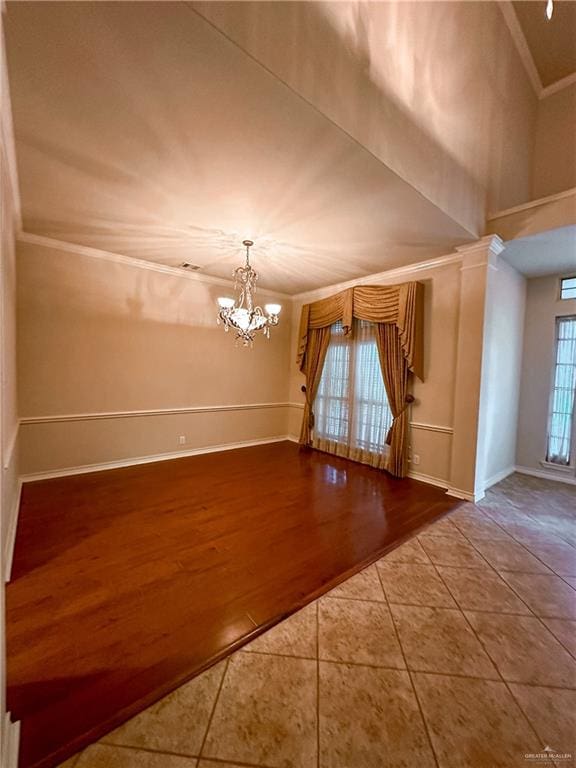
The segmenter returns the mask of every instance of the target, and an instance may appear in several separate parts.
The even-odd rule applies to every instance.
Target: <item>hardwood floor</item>
[[[408,479],[400,481],[371,468],[314,451],[302,453],[295,444],[286,442],[27,484],[23,492],[12,579],[7,588],[8,708],[21,723],[20,767],[50,768],[258,634],[394,547],[415,530],[458,504],[440,489]]]

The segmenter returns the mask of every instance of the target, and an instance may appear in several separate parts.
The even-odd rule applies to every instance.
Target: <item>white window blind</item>
[[[576,317],[557,318],[556,359],[550,409],[547,456],[547,461],[563,465],[570,465],[571,457],[574,406],[576,383]]]
[[[392,422],[392,417],[385,391],[376,343],[374,324],[364,321],[355,321],[352,337],[344,335],[340,321],[331,327],[331,337],[314,407],[315,420],[313,445],[317,448],[375,466],[384,467],[387,447],[384,442]]]

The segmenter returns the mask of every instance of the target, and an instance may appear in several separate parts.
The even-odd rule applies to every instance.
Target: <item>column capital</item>
[[[456,248],[457,252],[462,256],[462,265],[461,269],[469,269],[484,266],[497,270],[499,256],[505,248],[505,244],[498,235],[487,235],[473,242],[465,244]]]

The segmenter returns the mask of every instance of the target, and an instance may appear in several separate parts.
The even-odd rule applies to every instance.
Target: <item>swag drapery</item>
[[[386,469],[396,477],[404,477],[408,471],[407,408],[410,398],[408,393],[409,371],[423,380],[423,283],[410,282],[394,286],[358,286],[302,307],[297,361],[306,378],[306,396],[300,440],[302,446],[311,446],[314,423],[313,408],[330,339],[330,326],[340,320],[346,334],[352,332],[352,317],[377,324],[376,337],[384,384],[393,418],[393,423],[387,441],[390,447]]]

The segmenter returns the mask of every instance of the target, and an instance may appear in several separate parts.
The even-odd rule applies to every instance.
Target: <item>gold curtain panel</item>
[[[340,320],[346,334],[351,331],[353,317],[376,323],[394,324],[398,330],[401,348],[409,370],[423,381],[423,310],[424,284],[416,282],[410,282],[392,286],[358,286],[310,304],[303,305],[301,314],[297,363],[301,371],[305,370],[309,331],[327,327]]]

